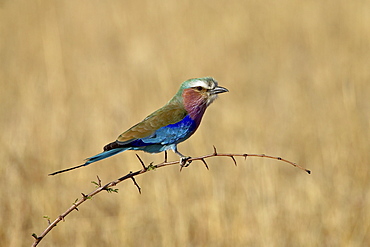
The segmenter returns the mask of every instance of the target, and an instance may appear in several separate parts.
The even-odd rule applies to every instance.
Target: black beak
[[[215,88],[210,90],[210,93],[213,94],[218,94],[222,93],[229,92],[229,90],[225,88],[220,86],[216,86]]]

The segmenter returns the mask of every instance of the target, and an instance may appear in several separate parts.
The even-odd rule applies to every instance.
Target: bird
[[[48,175],[55,175],[89,165],[93,163],[107,158],[127,150],[140,150],[149,153],[158,153],[169,150],[173,150],[176,154],[180,156],[180,165],[184,165],[190,157],[184,155],[178,151],[177,145],[192,136],[199,126],[206,109],[221,93],[230,92],[225,87],[219,86],[217,81],[211,77],[205,77],[191,79],[184,81],[175,95],[161,108],[148,115],[145,119],[130,128],[124,132],[114,141],[104,146],[103,152],[86,159],[83,164],[54,172]]]

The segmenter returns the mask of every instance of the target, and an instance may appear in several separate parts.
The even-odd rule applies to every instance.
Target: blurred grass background
[[[209,161],[210,171],[195,163],[180,173],[178,166],[161,169],[136,178],[142,189],[141,196],[130,181],[118,185],[119,194],[101,194],[70,215],[41,242],[41,246],[370,246],[370,151],[370,1],[309,1],[236,1],[232,0],[162,1],[4,1],[0,2],[0,147],[0,171],[1,191],[0,232],[1,246],[29,246],[33,242],[32,233],[40,234],[47,227],[46,215],[54,219],[68,208],[82,192],[87,193],[95,188],[90,182],[98,175],[104,183],[141,167],[133,152],[127,152],[79,170],[49,178],[47,173],[81,163],[85,158],[100,152],[102,147],[170,99],[184,80],[195,77],[212,76],[231,91],[224,94],[209,108],[197,133],[178,148],[184,153],[193,156],[211,153],[214,144],[219,152],[262,153],[284,157],[312,170],[312,176],[281,162],[257,158],[239,159],[239,166],[235,167],[230,159],[216,158]],[[164,156],[139,153],[146,162],[161,162]],[[171,152],[170,159],[178,159]]]

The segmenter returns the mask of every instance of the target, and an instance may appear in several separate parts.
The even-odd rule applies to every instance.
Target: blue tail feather
[[[86,166],[97,161],[104,159],[119,153],[131,149],[126,147],[127,148],[120,148],[112,149],[108,151],[105,151],[89,158],[88,159],[87,158],[85,163],[80,165],[69,168],[62,170],[49,174],[50,175],[54,175],[79,168],[85,166]]]
[[[107,158],[124,151],[128,150],[130,148],[115,148],[117,149],[112,149],[108,151],[105,151],[89,158],[87,158],[85,163],[84,164],[84,165],[88,165],[97,161]]]

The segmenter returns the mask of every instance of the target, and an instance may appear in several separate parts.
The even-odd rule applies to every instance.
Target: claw
[[[192,158],[191,157],[187,157],[183,156],[185,157],[181,157],[179,162],[180,166],[180,172],[184,167],[188,167],[192,161],[190,161],[188,160]]]

